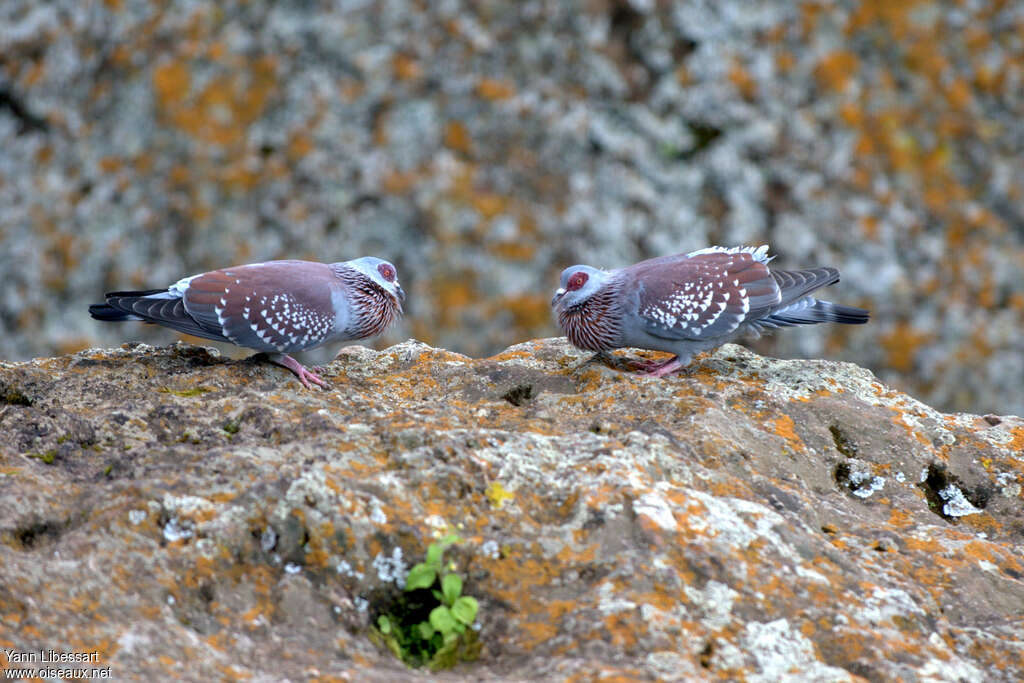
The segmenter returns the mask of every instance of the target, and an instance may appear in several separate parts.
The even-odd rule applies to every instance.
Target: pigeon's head
[[[604,271],[585,265],[574,265],[562,271],[560,279],[560,285],[551,301],[551,306],[557,310],[564,310],[573,308],[582,304],[602,287],[609,275]]]
[[[347,262],[347,265],[364,275],[374,283],[394,298],[399,311],[401,311],[401,303],[405,298],[405,293],[398,281],[397,270],[393,264],[383,259],[367,256]]]

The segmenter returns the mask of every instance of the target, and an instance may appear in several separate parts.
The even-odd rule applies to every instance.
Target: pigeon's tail
[[[107,304],[94,304],[89,306],[89,312],[94,319],[109,322],[118,322],[132,320],[143,320],[141,317],[131,314]]]
[[[111,322],[119,322],[132,320],[158,324],[188,334],[217,341],[231,341],[218,331],[204,327],[186,311],[181,295],[167,289],[153,289],[155,290],[111,292],[105,295],[106,303],[90,305],[89,310],[94,319]]]
[[[772,271],[772,275],[780,289],[781,301],[768,315],[757,321],[759,325],[769,328],[830,322],[845,324],[863,324],[869,321],[869,311],[862,309],[817,299],[809,295],[816,290],[837,283],[840,279],[838,270],[830,267],[792,271]]]
[[[814,324],[826,322],[845,324],[866,324],[869,319],[869,311],[862,309],[821,300],[810,297],[805,297],[781,309],[777,310],[759,322],[768,322],[778,326],[788,326]]]
[[[772,270],[771,275],[777,283],[780,294],[780,299],[775,309],[776,313],[800,301],[817,289],[837,283],[840,279],[839,270],[829,267],[811,269],[786,271],[782,270]]]
[[[112,292],[105,295],[106,303],[89,305],[89,312],[94,319],[110,322],[133,321],[142,321],[147,319],[131,311],[131,303],[137,300],[161,294],[167,294],[167,290],[153,289],[155,290]]]

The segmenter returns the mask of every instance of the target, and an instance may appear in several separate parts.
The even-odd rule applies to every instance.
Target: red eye
[[[380,264],[378,267],[378,271],[385,281],[390,282],[394,282],[396,275],[395,269],[391,265],[387,264]]]
[[[588,280],[588,274],[581,272],[577,272],[570,277],[567,284],[567,290],[572,291],[580,289]]]

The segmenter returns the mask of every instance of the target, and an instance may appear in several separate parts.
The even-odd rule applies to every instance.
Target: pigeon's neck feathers
[[[364,274],[345,263],[334,263],[329,266],[344,288],[331,291],[336,313],[335,329],[346,330],[346,334],[353,338],[362,338],[381,334],[398,316],[398,309],[393,297]]]
[[[558,314],[560,324],[571,343],[580,348],[593,351],[605,351],[618,347],[622,335],[623,313],[621,299],[622,280],[616,271],[611,273],[602,287],[580,304],[559,309]]]

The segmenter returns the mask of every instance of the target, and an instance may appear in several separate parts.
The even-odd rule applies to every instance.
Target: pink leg
[[[289,355],[280,353],[268,355],[269,360],[288,369],[294,373],[305,388],[311,389],[309,382],[312,382],[325,389],[329,389],[330,385],[317,374],[310,371]]]
[[[645,363],[641,365],[640,369],[642,373],[648,376],[660,378],[670,374],[684,367],[684,365],[679,356],[675,356],[668,360],[660,363]]]

